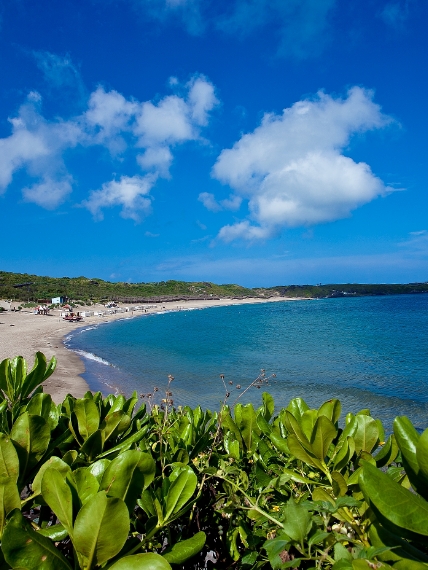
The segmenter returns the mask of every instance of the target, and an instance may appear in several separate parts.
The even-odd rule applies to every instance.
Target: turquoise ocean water
[[[168,373],[174,376],[172,391],[175,404],[199,405],[217,410],[225,392],[219,375],[224,373],[226,383],[232,380],[230,404],[239,396],[236,384],[242,385],[241,392],[264,368],[267,375],[276,374],[263,389],[251,388],[240,401],[260,404],[262,389],[273,394],[278,408],[286,405],[291,398],[301,396],[313,407],[332,397],[341,398],[344,412],[368,408],[390,428],[395,415],[408,415],[419,429],[428,427],[428,295],[403,295],[398,296],[349,298],[242,305],[165,313],[85,327],[68,336],[66,345],[83,356],[86,368],[84,377],[92,389],[100,389],[105,393],[118,390],[128,395],[135,389],[140,393],[152,392],[155,385],[161,391],[166,384]]]

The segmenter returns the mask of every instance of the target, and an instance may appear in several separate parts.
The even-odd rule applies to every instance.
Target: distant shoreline
[[[89,325],[93,325],[144,316],[150,314],[157,314],[164,311],[176,311],[236,305],[311,300],[307,298],[274,297],[269,299],[257,298],[179,301],[166,301],[146,306],[140,304],[141,310],[123,312],[87,317],[79,323],[70,323],[63,320],[58,310],[52,311],[50,315],[37,315],[29,311],[13,312],[9,311],[0,313],[0,360],[20,355],[26,359],[30,370],[33,364],[35,352],[40,351],[44,353],[48,359],[55,355],[58,361],[56,371],[45,384],[45,392],[51,394],[56,403],[62,402],[67,393],[71,393],[76,397],[82,397],[85,392],[91,389],[81,375],[86,371],[83,359],[76,353],[65,346],[64,341],[68,334]],[[75,311],[83,312],[87,311],[104,312],[109,311],[102,305],[93,305],[86,307],[78,307]],[[124,310],[126,305],[120,302],[118,308]]]

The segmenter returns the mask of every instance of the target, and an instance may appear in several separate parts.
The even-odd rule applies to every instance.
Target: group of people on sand
[[[48,315],[50,310],[50,307],[41,305],[34,308],[34,312],[35,314],[44,315]]]

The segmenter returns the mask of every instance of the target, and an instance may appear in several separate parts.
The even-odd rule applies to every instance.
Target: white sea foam
[[[101,357],[97,356],[92,353],[81,350],[74,350],[75,353],[87,359],[92,360],[96,362],[101,363],[105,365],[114,367],[114,365],[109,362]]]

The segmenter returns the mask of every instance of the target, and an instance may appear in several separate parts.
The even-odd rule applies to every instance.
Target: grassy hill
[[[57,278],[20,273],[0,272],[0,298],[21,301],[36,301],[64,295],[70,299],[87,301],[134,299],[149,299],[157,297],[193,297],[197,298],[214,297],[237,297],[254,296],[254,291],[235,284],[219,285],[207,282],[187,282],[174,280],[149,283],[140,283],[110,282],[97,278],[78,277],[74,278],[65,277]]]
[[[183,298],[268,297],[276,296],[314,298],[403,294],[428,292],[428,283],[392,284],[341,284],[276,286],[269,288],[247,288],[234,284],[219,285],[209,282],[189,282],[173,280],[149,283],[110,282],[97,278],[77,277],[73,278],[65,277],[58,278],[0,271],[0,298],[21,301],[38,301],[64,295],[72,300],[92,301],[115,300],[127,302],[137,302]]]

